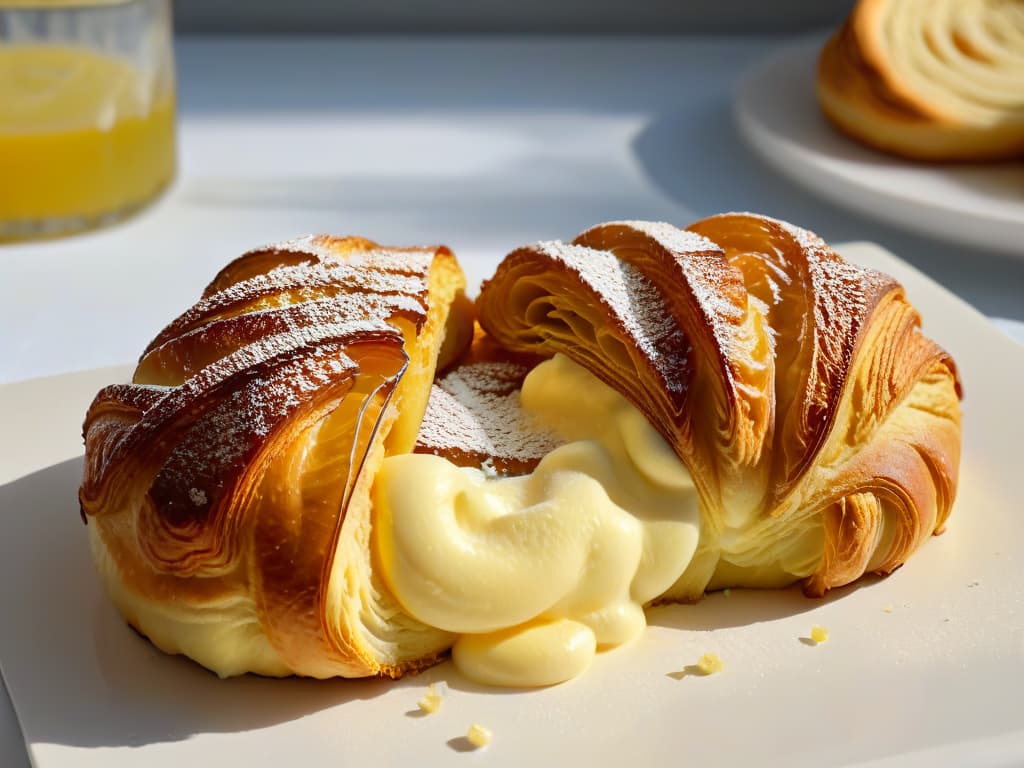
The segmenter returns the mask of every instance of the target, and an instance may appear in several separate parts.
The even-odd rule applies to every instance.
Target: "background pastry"
[[[654,600],[695,600],[708,588],[802,583],[812,596],[871,572],[890,572],[945,523],[955,494],[959,444],[958,384],[952,360],[920,332],[917,314],[890,278],[846,264],[812,233],[764,217],[732,213],[698,222],[686,232],[666,224],[623,222],[595,226],[570,243],[542,243],[513,251],[484,286],[476,306],[481,326],[471,347],[472,316],[453,257],[444,249],[384,249],[362,239],[313,238],[252,252],[223,270],[198,303],[162,332],[141,359],[134,383],[101,391],[85,420],[87,455],[81,499],[101,576],[129,621],[166,651],[185,653],[221,674],[396,675],[432,663],[450,647],[462,670],[486,683],[544,685],[581,673],[596,650],[624,643],[644,627],[643,606]]]
[[[859,0],[845,24],[826,44],[819,59],[818,94],[823,111],[842,131],[871,146],[906,157],[927,160],[989,160],[1024,157],[1024,5],[1016,0]]]

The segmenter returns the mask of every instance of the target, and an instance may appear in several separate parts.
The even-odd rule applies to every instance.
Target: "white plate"
[[[991,321],[1001,330],[1020,344],[1024,345],[1024,323],[1010,319],[1002,318],[991,318]]]
[[[758,64],[744,79],[738,91],[736,110],[741,133],[761,156],[783,174],[840,205],[852,208],[905,228],[970,245],[991,247],[1024,259],[1024,163],[1002,163],[986,165],[933,165],[906,161],[863,147],[835,130],[820,113],[815,94],[816,62],[821,40],[789,47]]]
[[[1024,563],[1018,485],[1021,469],[1019,387],[1024,378],[1024,352],[971,308],[876,246],[861,244],[840,249],[850,258],[894,273],[926,316],[926,331],[947,346],[960,364],[967,393],[961,493],[947,535],[933,539],[903,568],[887,579],[863,581],[822,601],[807,600],[794,590],[715,595],[696,605],[651,610],[650,628],[638,642],[599,658],[593,670],[576,682],[530,693],[482,690],[459,678],[448,663],[404,681],[220,680],[184,659],[163,656],[125,626],[96,585],[74,499],[81,469],[79,427],[85,407],[100,384],[125,376],[125,369],[94,371],[0,388],[0,473],[0,664],[37,768],[210,765],[268,766],[423,765],[658,765],[907,766],[1020,764],[1024,759]],[[428,682],[445,678],[452,688],[440,714],[416,717],[416,702]],[[463,735],[473,721],[493,729],[494,741],[484,753],[465,754]],[[724,658],[725,671],[706,678],[678,674],[708,650]],[[832,637],[817,648],[800,641],[815,623],[827,627]]]

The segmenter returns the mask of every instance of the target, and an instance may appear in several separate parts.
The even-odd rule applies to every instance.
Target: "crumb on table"
[[[427,714],[431,714],[435,713],[440,709],[447,686],[443,683],[432,683],[423,697],[418,702],[418,706],[420,710]]]
[[[708,652],[704,654],[698,661],[696,666],[703,675],[709,675],[719,672],[723,669],[724,665],[721,659],[716,654]]]
[[[475,723],[470,726],[465,738],[475,747],[480,748],[487,746],[491,742],[492,734],[490,730],[479,724]]]
[[[817,645],[825,642],[829,639],[829,634],[827,629],[819,625],[815,625],[811,628],[810,637]]]

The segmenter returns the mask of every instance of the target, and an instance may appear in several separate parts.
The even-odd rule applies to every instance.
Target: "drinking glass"
[[[175,166],[175,91],[170,0],[0,0],[0,241],[67,234],[118,220],[153,200],[173,178]]]

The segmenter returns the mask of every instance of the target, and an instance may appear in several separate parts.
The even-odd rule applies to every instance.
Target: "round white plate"
[[[990,319],[999,329],[1019,344],[1024,345],[1024,323],[1010,319],[994,317]]]
[[[862,146],[835,130],[820,113],[815,94],[816,61],[822,42],[814,41],[794,45],[757,64],[741,84],[735,109],[742,135],[764,159],[788,177],[839,204],[928,235],[1001,250],[1024,259],[1024,162],[983,165],[940,165],[916,163],[889,156]]]

